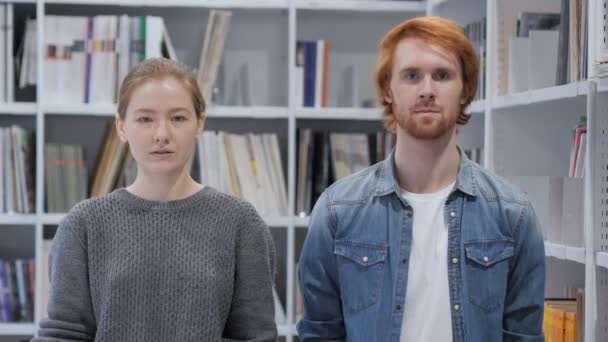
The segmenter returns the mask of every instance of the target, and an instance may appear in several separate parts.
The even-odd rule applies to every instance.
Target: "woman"
[[[187,165],[205,122],[205,103],[193,75],[185,66],[169,60],[160,58],[146,60],[133,68],[122,83],[116,118],[116,128],[121,140],[127,143],[138,166],[138,174],[133,184],[104,196],[83,201],[72,208],[59,226],[50,256],[50,275],[51,285],[48,319],[41,322],[38,341],[217,341],[274,341],[276,337],[272,288],[273,284],[275,251],[269,229],[250,204],[199,184],[191,178]]]

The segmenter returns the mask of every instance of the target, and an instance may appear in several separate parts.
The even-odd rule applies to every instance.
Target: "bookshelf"
[[[24,323],[9,323],[11,324],[0,323],[0,336],[4,335],[6,336],[10,336],[14,335],[21,336],[33,335],[37,328],[34,324]]]
[[[36,104],[28,103],[3,103],[0,107],[0,115],[16,115],[31,116],[36,115],[37,108]]]
[[[603,268],[608,269],[608,253],[604,252],[597,252],[596,261],[598,266]]]
[[[350,65],[357,66],[359,101],[374,96],[371,74],[375,60],[377,41],[389,28],[407,18],[427,13],[450,17],[464,25],[487,17],[489,38],[497,34],[499,18],[497,11],[501,0],[366,1],[362,0],[180,0],[176,1],[158,0],[0,0],[0,4],[9,3],[38,18],[51,14],[71,15],[122,14],[163,16],[180,61],[192,66],[198,66],[199,46],[191,43],[194,34],[202,40],[208,10],[215,7],[234,10],[234,17],[225,49],[226,81],[223,90],[230,89],[230,76],[243,60],[260,61],[259,69],[253,74],[252,104],[231,103],[227,98],[209,105],[207,128],[238,132],[270,132],[279,134],[288,195],[288,213],[294,213],[296,205],[298,129],[307,127],[345,132],[380,130],[379,109],[360,106],[341,106],[336,102],[341,87],[339,70]],[[570,277],[584,283],[587,295],[587,318],[597,309],[598,321],[586,320],[586,341],[607,339],[608,317],[601,303],[608,295],[608,283],[602,282],[608,269],[608,220],[603,212],[608,212],[608,158],[604,152],[608,143],[608,80],[578,81],[563,85],[499,95],[494,93],[496,64],[499,56],[495,39],[487,39],[486,99],[475,100],[468,109],[474,115],[470,123],[463,128],[460,142],[463,147],[483,147],[484,165],[504,176],[566,176],[571,140],[567,133],[582,114],[588,114],[589,146],[586,153],[584,233],[586,238],[582,246],[570,246],[563,242],[545,241],[545,248],[551,270],[564,269],[563,282]],[[24,237],[23,253],[36,259],[38,280],[43,259],[40,253],[43,240],[60,221],[64,213],[45,213],[44,169],[43,146],[48,140],[66,139],[76,143],[80,138],[66,122],[98,136],[100,124],[113,120],[114,104],[91,104],[49,103],[39,86],[38,99],[30,94],[28,102],[0,103],[0,125],[17,124],[30,128],[36,135],[36,209],[34,213],[23,215],[0,214],[0,240],[17,232]],[[284,341],[297,340],[295,308],[295,268],[308,223],[308,217],[290,214],[283,217],[264,217],[275,238],[278,262],[277,285],[286,314],[286,321],[278,324],[279,334]],[[326,39],[331,43],[328,108],[304,108],[297,102],[295,57],[296,41]],[[589,61],[601,45],[594,32],[603,32],[603,21],[598,18],[605,1],[589,5]],[[34,324],[0,324],[0,336],[33,335],[41,315],[37,301]],[[100,152],[99,141],[89,143],[89,154],[95,156]],[[38,70],[45,70],[40,53],[36,60]],[[41,38],[45,32],[39,27],[36,37]],[[38,52],[43,50],[42,39],[38,39]],[[43,73],[38,73],[38,83],[42,84]],[[36,294],[43,289],[37,280]],[[6,257],[4,250],[0,249],[0,257]],[[560,0],[543,0],[556,3]]]

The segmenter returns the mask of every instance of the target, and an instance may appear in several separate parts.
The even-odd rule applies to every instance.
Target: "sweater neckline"
[[[113,193],[121,200],[132,206],[140,209],[158,211],[172,211],[184,209],[201,203],[201,201],[213,190],[208,186],[204,186],[203,188],[189,196],[181,199],[166,201],[158,201],[145,199],[131,193],[125,187],[114,190]]]

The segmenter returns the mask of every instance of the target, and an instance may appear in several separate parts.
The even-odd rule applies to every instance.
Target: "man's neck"
[[[419,193],[433,193],[441,190],[453,183],[457,178],[460,162],[460,156],[456,144],[456,135],[455,131],[449,133],[444,136],[434,140],[423,140],[417,139],[411,136],[399,128],[395,155],[395,173],[396,179],[400,187],[408,192]]]

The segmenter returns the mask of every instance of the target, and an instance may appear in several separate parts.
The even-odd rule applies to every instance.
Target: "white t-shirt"
[[[449,292],[447,257],[448,241],[448,229],[444,217],[444,209],[447,198],[454,187],[455,183],[438,192],[427,194],[414,194],[401,189],[401,195],[411,206],[413,210],[413,232],[411,251],[409,259],[409,269],[404,314],[404,319],[401,330],[400,342],[419,342],[452,341],[452,325]]]

